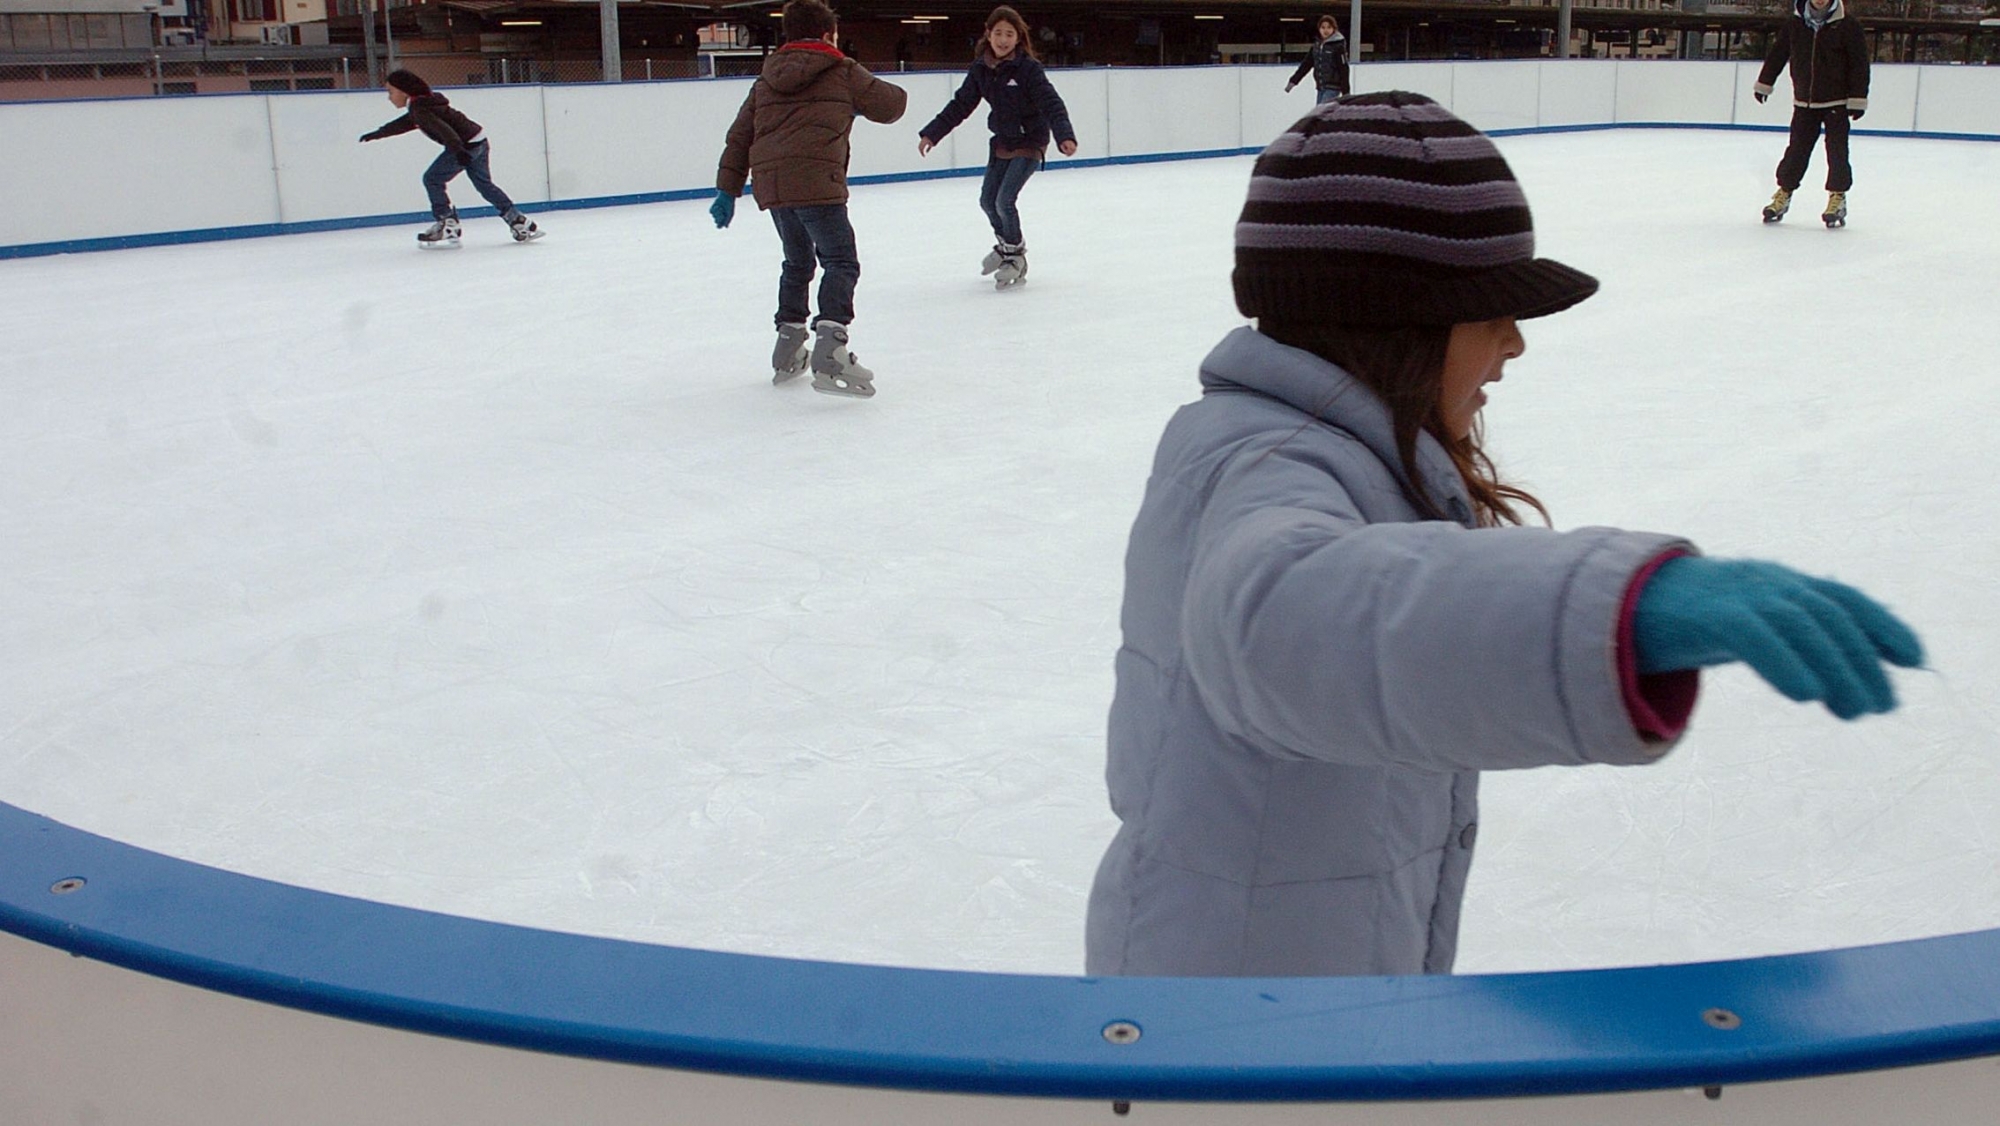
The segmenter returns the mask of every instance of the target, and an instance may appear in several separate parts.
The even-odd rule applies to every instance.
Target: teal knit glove
[[[718,189],[709,210],[717,228],[722,229],[728,227],[733,218],[736,201],[735,197],[722,190]]]
[[[1657,673],[1743,661],[1782,694],[1798,702],[1818,700],[1842,720],[1895,709],[1897,701],[1881,663],[1917,668],[1923,661],[1922,643],[1907,625],[1859,590],[1831,580],[1810,577],[1778,564],[1751,560],[1725,561],[1685,555],[1663,564],[1646,582],[1634,612],[1633,639],[1640,673]]]

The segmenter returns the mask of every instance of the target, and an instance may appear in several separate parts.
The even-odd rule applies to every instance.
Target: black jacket
[[[1315,44],[1291,77],[1287,89],[1298,84],[1309,72],[1313,74],[1316,87],[1320,89],[1334,89],[1345,95],[1349,90],[1349,69],[1346,40],[1342,33],[1337,32],[1330,37]]]
[[[920,135],[935,144],[967,118],[983,98],[991,107],[988,121],[993,151],[1045,149],[1052,133],[1058,141],[1075,141],[1075,134],[1062,99],[1049,80],[1041,63],[1018,49],[1006,59],[995,62],[986,50],[972,65],[959,89],[935,118],[920,131]]]
[[[1820,108],[1843,106],[1852,110],[1866,110],[1870,73],[1870,54],[1862,27],[1847,12],[1844,0],[1834,0],[1827,22],[1816,32],[1804,19],[1805,0],[1795,0],[1792,14],[1772,40],[1754,90],[1769,95],[1780,71],[1790,65],[1796,107]]]
[[[418,130],[463,158],[469,158],[469,144],[483,132],[481,126],[450,106],[444,95],[432,93],[411,98],[404,114],[364,136],[363,140],[374,140]]]

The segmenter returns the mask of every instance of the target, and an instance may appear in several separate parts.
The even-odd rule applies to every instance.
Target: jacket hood
[[[1412,487],[1397,451],[1392,414],[1379,396],[1342,369],[1309,352],[1287,346],[1247,326],[1232,331],[1201,361],[1200,378],[1205,393],[1243,388],[1275,398],[1356,438],[1408,488]],[[1443,446],[1428,432],[1420,432],[1414,457],[1428,496],[1469,526],[1471,513],[1462,479]]]
[[[760,75],[777,93],[789,96],[799,93],[816,81],[829,70],[845,63],[847,59],[832,48],[822,48],[800,43],[786,45],[768,56]]]

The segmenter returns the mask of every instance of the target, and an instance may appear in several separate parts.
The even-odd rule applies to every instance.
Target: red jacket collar
[[[785,43],[779,50],[808,50],[822,52],[838,58],[845,58],[844,54],[836,47],[819,40],[802,40]]]

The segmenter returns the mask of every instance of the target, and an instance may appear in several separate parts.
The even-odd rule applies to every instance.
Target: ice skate
[[[807,368],[812,349],[811,334],[804,323],[791,324],[780,324],[777,329],[777,339],[772,355],[773,385],[782,384],[802,374]]]
[[[981,265],[981,276],[987,276],[994,274],[1001,266],[1004,260],[1003,244],[996,244],[985,256]]]
[[[1025,245],[1011,245],[1003,244],[995,248],[1001,255],[999,263],[994,273],[996,289],[1005,289],[1020,285],[1024,282],[1028,271],[1028,265],[1025,253]]]
[[[1829,192],[1825,209],[1822,214],[1822,220],[1829,229],[1844,227],[1847,215],[1847,210],[1845,192]]]
[[[1792,194],[1790,190],[1780,188],[1774,194],[1769,204],[1764,207],[1762,214],[1764,223],[1774,223],[1780,221],[1788,210]]]
[[[821,320],[814,328],[815,339],[810,361],[813,374],[812,389],[826,394],[865,398],[874,395],[873,372],[860,365],[856,357],[847,347],[849,337],[846,325]]]
[[[513,239],[517,242],[529,242],[540,238],[544,234],[533,221],[523,214],[516,212],[508,222]]]
[[[435,220],[432,226],[416,236],[418,243],[427,248],[458,247],[461,234],[461,224],[454,209],[452,212]]]

